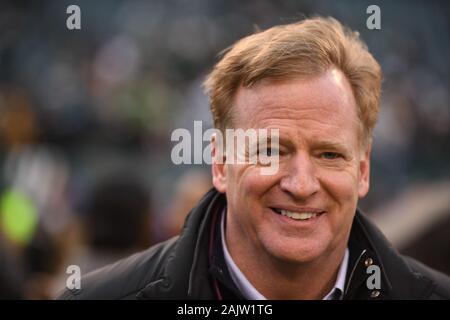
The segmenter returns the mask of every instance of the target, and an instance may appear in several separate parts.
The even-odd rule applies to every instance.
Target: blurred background
[[[202,120],[204,131],[212,125],[207,99],[203,93],[201,83],[216,61],[219,52],[258,27],[264,29],[277,24],[292,22],[313,14],[330,15],[359,32],[384,70],[383,96],[379,121],[375,131],[370,194],[360,205],[377,223],[398,249],[450,275],[450,181],[449,4],[445,1],[384,1],[238,0],[19,1],[0,1],[0,298],[50,299],[65,286],[67,265],[76,264],[85,273],[177,234],[189,210],[211,186],[209,168],[205,165],[174,165],[171,160],[171,132],[177,128],[193,129],[193,120]],[[381,8],[381,30],[368,30],[366,7],[375,3]],[[81,10],[81,30],[67,30],[67,6],[77,4]]]

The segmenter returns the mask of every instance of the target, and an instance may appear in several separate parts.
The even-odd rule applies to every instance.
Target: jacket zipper
[[[366,252],[368,250],[364,249],[360,254],[356,262],[353,267],[352,271],[351,271],[349,279],[346,287],[344,293],[344,297],[346,296],[350,287],[350,285],[357,267],[363,256]]]

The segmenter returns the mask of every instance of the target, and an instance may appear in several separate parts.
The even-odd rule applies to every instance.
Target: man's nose
[[[285,173],[280,182],[281,189],[286,192],[290,193],[294,197],[300,199],[305,199],[315,194],[321,187],[316,175],[316,170],[311,158],[308,154],[297,154],[288,162]]]

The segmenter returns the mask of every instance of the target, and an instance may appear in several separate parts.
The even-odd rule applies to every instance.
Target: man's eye
[[[325,159],[331,160],[336,159],[341,157],[341,155],[337,153],[333,152],[325,152],[321,154],[321,157]]]

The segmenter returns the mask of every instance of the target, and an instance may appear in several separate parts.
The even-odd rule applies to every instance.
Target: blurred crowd
[[[226,0],[34,1],[1,1],[0,8],[0,298],[48,299],[64,287],[67,265],[79,265],[83,274],[177,234],[189,210],[212,185],[207,165],[174,165],[171,160],[171,132],[177,128],[193,129],[193,120],[202,120],[204,129],[212,126],[207,100],[200,85],[222,50],[257,27],[263,29],[276,24],[291,22],[314,14],[331,15],[359,32],[383,68],[384,78],[381,111],[374,138],[371,191],[361,204],[362,208],[382,221],[387,215],[396,217],[390,225],[399,225],[408,218],[408,213],[420,203],[429,204],[418,214],[434,217],[430,223],[419,225],[400,248],[450,275],[450,189],[446,183],[450,180],[449,29],[449,4],[445,1],[378,1],[381,11],[381,30],[367,30],[366,25],[368,1]],[[66,7],[75,3],[81,8],[81,30],[68,30]],[[415,186],[426,184],[428,192],[415,192],[401,211],[388,210]],[[437,202],[432,196],[443,193]]]

